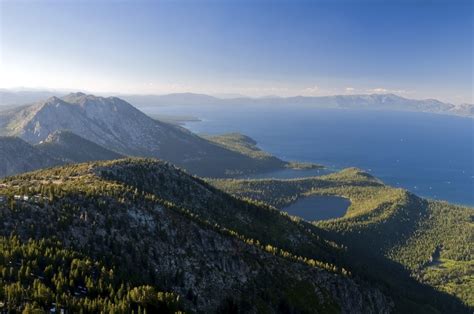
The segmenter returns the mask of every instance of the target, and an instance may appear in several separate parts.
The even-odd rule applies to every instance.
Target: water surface
[[[318,176],[325,175],[331,173],[335,171],[334,169],[326,168],[319,169],[284,169],[267,172],[263,173],[253,174],[247,174],[236,177],[239,179],[284,179],[301,178]]]
[[[254,138],[261,148],[282,159],[322,164],[332,169],[342,169],[348,167],[358,167],[376,176],[392,186],[405,188],[421,196],[474,206],[474,119],[453,116],[410,112],[324,109],[296,107],[290,104],[286,106],[236,106],[182,106],[142,108],[146,113],[179,114],[198,116],[203,121],[185,123],[187,128],[197,133],[218,134],[229,132],[239,132]],[[279,172],[263,175],[279,178],[310,176],[316,173],[303,170]]]
[[[296,202],[282,210],[293,216],[297,216],[309,221],[321,220],[325,220],[343,217],[351,203],[348,199],[335,196],[320,196],[314,195],[298,199]]]

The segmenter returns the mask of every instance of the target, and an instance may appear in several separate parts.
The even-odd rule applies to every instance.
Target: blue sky
[[[378,93],[391,92],[413,98],[438,98],[456,103],[473,101],[473,1],[381,1],[112,1],[2,1],[0,2],[1,52],[0,88],[23,87],[84,90],[98,92],[161,94],[171,92],[198,92],[214,94],[277,95],[313,95]]]

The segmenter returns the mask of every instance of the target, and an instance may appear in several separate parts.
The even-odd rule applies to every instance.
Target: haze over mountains
[[[393,94],[347,95],[323,96],[302,96],[286,97],[270,96],[258,98],[253,98],[244,96],[234,97],[216,97],[204,94],[186,93],[174,93],[176,94],[158,95],[121,95],[120,97],[137,107],[156,106],[191,105],[199,106],[206,105],[234,105],[291,106],[306,106],[324,108],[357,109],[380,110],[396,110],[405,111],[424,112],[474,117],[474,104],[465,103],[456,105],[433,99],[416,100],[403,97]],[[65,96],[61,93],[34,91],[36,92],[24,91],[14,92],[6,90],[0,90],[0,106],[7,106],[18,105],[35,102],[53,96]]]
[[[223,137],[224,141],[198,136],[179,126],[156,120],[151,118],[121,98],[113,97],[101,97],[79,93],[71,93],[60,98],[55,96],[28,105],[16,106],[0,111],[0,135],[20,138],[26,142],[3,138],[4,146],[3,155],[11,161],[3,163],[10,168],[1,172],[0,175],[9,175],[64,163],[114,159],[126,156],[153,157],[167,160],[197,175],[215,177],[230,176],[269,171],[302,165],[295,165],[261,153],[251,138],[242,142],[243,137]],[[221,99],[207,95],[191,94],[171,94],[162,96],[126,96],[130,101],[143,107],[152,106],[231,106],[235,105],[268,106],[286,106],[290,104],[299,108],[319,106],[344,109],[348,108],[381,109],[432,112],[473,116],[474,107],[467,104],[455,106],[434,100],[410,100],[394,95],[367,95],[322,97],[258,98]],[[44,95],[44,92],[28,92],[25,97],[30,100]],[[11,156],[22,156],[17,152],[27,152],[23,161]],[[8,99],[12,100],[13,94],[22,99],[22,92],[11,94]],[[237,139],[238,144],[231,142]],[[27,147],[28,143],[35,146]]]
[[[246,97],[236,98],[230,98],[223,99],[201,94],[191,94],[172,94],[160,96],[144,96],[136,95],[130,96],[126,95],[122,97],[138,106],[196,105],[233,105],[278,106],[290,106],[324,108],[353,109],[382,110],[394,110],[458,115],[463,116],[473,116],[473,111],[474,105],[470,104],[455,105],[439,101],[435,99],[430,99],[420,100],[410,99],[391,94],[349,95],[324,96],[310,97],[306,96],[284,97],[271,96],[259,98],[250,98]]]

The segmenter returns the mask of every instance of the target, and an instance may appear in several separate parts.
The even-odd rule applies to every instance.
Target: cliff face
[[[332,265],[297,255],[299,238],[304,238],[324,248],[325,254],[337,261],[337,250],[331,251],[322,239],[308,233],[304,234],[302,227],[277,213],[236,200],[222,210],[220,220],[212,213],[206,216],[202,205],[207,203],[210,211],[217,212],[220,203],[214,204],[218,200],[232,200],[229,196],[217,190],[165,163],[148,160],[117,160],[119,161],[65,166],[49,171],[42,171],[5,180],[3,194],[12,195],[25,191],[32,195],[41,195],[40,201],[21,201],[14,205],[21,210],[12,212],[0,203],[1,231],[4,235],[14,232],[24,239],[56,236],[65,245],[95,258],[107,260],[116,265],[118,272],[130,280],[153,285],[163,291],[172,291],[179,294],[187,310],[202,312],[240,310],[246,312],[278,312],[284,310],[296,312],[389,313],[393,308],[392,302],[377,289],[348,275],[340,265]],[[277,246],[286,244],[281,238],[274,242],[265,242],[264,230],[249,229],[243,222],[260,214],[264,217],[282,217],[284,221],[274,218],[278,224],[286,224],[290,230],[300,231],[294,235],[287,234],[290,243],[284,251]],[[153,192],[146,184],[155,185],[155,179],[164,183]],[[231,224],[240,222],[240,226],[234,230]],[[264,220],[255,224],[264,226]]]

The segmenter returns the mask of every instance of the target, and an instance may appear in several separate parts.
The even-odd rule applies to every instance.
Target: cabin
[[[21,201],[28,202],[30,201],[30,197],[27,195],[14,195],[14,200],[17,201]]]

